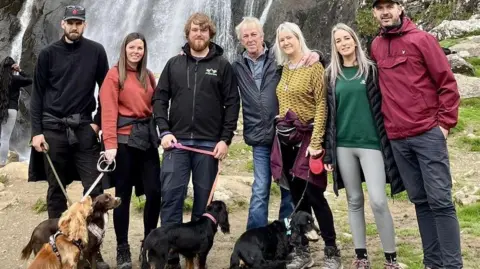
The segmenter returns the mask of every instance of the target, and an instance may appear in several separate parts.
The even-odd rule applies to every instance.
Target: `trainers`
[[[304,247],[296,247],[294,250],[291,254],[291,259],[288,263],[286,267],[288,269],[303,269],[312,267],[314,265],[314,261],[311,257],[309,250],[307,246],[302,246]]]
[[[341,262],[340,252],[337,247],[327,246],[324,250],[324,263],[322,269],[342,269],[343,267],[342,263]]]
[[[110,269],[110,266],[105,262],[103,258],[100,250],[99,250],[96,255],[96,267],[99,269]]]
[[[365,259],[359,259],[357,258],[353,261],[352,266],[353,268],[358,269],[370,269],[371,267],[369,260]]]
[[[132,269],[131,255],[130,248],[128,244],[129,243],[125,243],[117,246],[117,258],[116,256],[117,264],[117,269]]]
[[[400,265],[399,263],[395,262],[387,261],[389,262],[385,262],[384,267],[384,269],[403,269]]]

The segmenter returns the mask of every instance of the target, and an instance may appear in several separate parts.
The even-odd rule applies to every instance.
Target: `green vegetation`
[[[38,198],[35,204],[32,206],[32,210],[38,214],[43,212],[47,211],[47,204],[45,199],[43,198]]]
[[[475,135],[471,137],[466,135],[462,134],[457,138],[457,146],[459,146],[463,149],[477,152],[480,151],[480,137],[478,137],[480,128],[480,98],[476,97],[470,98],[462,99],[460,104],[459,113],[459,119],[456,127],[451,130],[451,134],[461,133],[465,131],[469,131]]]
[[[368,4],[366,7],[358,10],[356,15],[355,22],[359,35],[364,36],[372,36],[379,32],[379,27],[378,23],[373,16],[372,10]]]
[[[429,22],[434,25],[438,25],[439,24],[444,20],[453,19],[454,3],[449,4],[447,3],[432,3],[428,8],[426,12],[421,14],[421,15],[425,15],[421,18],[423,21]]]
[[[251,156],[252,150],[252,148],[244,143],[232,143],[229,148],[228,155],[227,159],[236,159],[240,157],[247,156]]]
[[[281,195],[280,187],[279,184],[273,183],[272,181],[271,188],[270,187],[271,191],[270,190],[271,196],[273,196],[280,197]]]
[[[140,196],[138,197],[134,195],[136,194],[132,194],[132,198],[133,204],[134,209],[139,213],[143,213],[145,205],[146,200],[145,195]]]
[[[254,167],[253,160],[250,159],[246,162],[245,166],[245,170],[250,173],[252,173],[254,171]]]
[[[471,64],[472,64],[475,70],[475,77],[480,77],[480,57],[471,57],[464,59]]]
[[[189,196],[188,195],[184,201],[184,203],[183,208],[184,212],[191,212],[193,209],[193,198]]]
[[[478,203],[471,205],[457,208],[457,213],[462,231],[465,233],[471,234],[476,236],[480,236],[480,203]]]

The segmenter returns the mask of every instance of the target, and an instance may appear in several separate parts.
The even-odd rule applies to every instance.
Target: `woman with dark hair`
[[[20,68],[18,64],[16,64],[13,58],[7,56],[2,62],[0,76],[0,115],[1,129],[0,144],[1,142],[0,151],[0,167],[4,167],[7,161],[9,146],[9,142],[16,120],[18,108],[18,103],[20,95],[20,88],[32,84],[32,79],[27,76]],[[18,75],[13,73],[18,72]]]
[[[115,232],[117,240],[117,268],[122,269],[132,268],[130,248],[128,241],[129,215],[130,201],[132,194],[133,185],[137,196],[145,194],[146,200],[144,211],[144,238],[156,227],[159,219],[160,205],[160,183],[159,179],[160,171],[159,155],[157,149],[159,145],[158,136],[152,118],[152,97],[156,84],[154,76],[147,68],[147,44],[144,36],[139,33],[129,33],[121,45],[119,62],[108,72],[100,90],[100,94],[103,140],[105,148],[105,155],[109,163],[116,159],[116,168],[112,175],[115,189],[115,195],[123,200],[121,205],[114,210],[113,218]]]

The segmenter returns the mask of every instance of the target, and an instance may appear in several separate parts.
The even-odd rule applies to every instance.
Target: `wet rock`
[[[457,52],[458,55],[465,58],[472,57],[480,57],[480,36],[476,35],[478,36],[472,36],[468,37],[463,41],[457,44],[450,47],[451,50]]]

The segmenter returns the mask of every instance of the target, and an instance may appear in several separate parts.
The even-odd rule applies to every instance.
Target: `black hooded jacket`
[[[240,101],[236,78],[229,62],[223,56],[223,49],[212,41],[209,46],[209,52],[207,56],[197,61],[191,54],[188,43],[182,48],[185,55],[178,55],[170,59],[166,64],[161,75],[153,97],[153,109],[156,123],[161,134],[169,131],[178,139],[194,139],[214,141],[224,141],[229,145],[236,129],[240,106]]]

